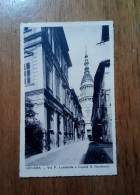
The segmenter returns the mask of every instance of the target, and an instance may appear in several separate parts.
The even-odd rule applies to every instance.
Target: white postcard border
[[[96,21],[94,22],[65,22],[43,23],[22,23],[20,27],[20,42],[21,64],[20,68],[21,82],[21,95],[20,102],[21,100],[20,109],[20,177],[43,177],[76,176],[86,176],[107,175],[116,175],[117,173],[116,149],[116,137],[115,116],[115,103],[114,76],[114,40],[113,21]],[[25,101],[24,80],[24,57],[23,28],[26,27],[55,27],[62,26],[60,27],[71,26],[84,26],[82,25],[88,26],[107,25],[111,26],[109,27],[110,31],[111,46],[110,50],[112,58],[110,59],[111,67],[112,82],[111,91],[112,115],[112,126],[113,132],[112,130],[113,144],[113,163],[111,164],[96,164],[68,165],[58,165],[36,166],[30,166],[26,167],[25,164],[25,151],[24,153],[25,147]]]

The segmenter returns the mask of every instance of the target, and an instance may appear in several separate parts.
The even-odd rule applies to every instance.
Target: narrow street
[[[81,141],[58,148],[55,149],[51,151],[49,151],[45,153],[36,155],[26,159],[26,165],[29,166],[36,166],[55,165],[62,165],[81,164],[85,164],[112,163],[112,147],[104,144],[99,144],[95,142],[91,142],[86,140],[87,141]]]

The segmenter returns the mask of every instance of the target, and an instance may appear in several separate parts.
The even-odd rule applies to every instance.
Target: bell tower
[[[90,138],[91,134],[92,135],[91,118],[92,110],[93,102],[92,104],[93,90],[93,79],[90,73],[89,67],[89,63],[87,51],[85,52],[84,67],[85,65],[84,69],[84,73],[81,83],[80,89],[81,93],[79,99],[80,105],[81,105],[84,118],[85,124],[85,136],[86,138]]]

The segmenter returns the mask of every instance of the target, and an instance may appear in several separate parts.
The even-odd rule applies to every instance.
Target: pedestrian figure
[[[84,138],[84,134],[85,134],[84,130],[81,130],[82,140],[83,142]]]

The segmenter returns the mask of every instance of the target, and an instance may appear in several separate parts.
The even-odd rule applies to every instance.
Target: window
[[[64,70],[64,74],[67,80],[68,80],[68,68],[66,64],[65,63]]]
[[[62,50],[61,53],[61,67],[64,75],[65,71],[65,66],[66,62],[62,53]]]
[[[58,60],[59,62],[59,48],[57,43],[55,41],[55,46],[54,50],[55,48],[55,53],[56,57]]]
[[[47,67],[46,70],[46,86],[52,90],[52,70]]]
[[[62,52],[61,50],[61,54],[60,57],[61,55],[60,60],[60,65],[62,69],[63,72],[63,60],[64,62]]]
[[[63,102],[61,103],[65,104],[65,90],[66,89],[62,88],[63,93],[62,96],[62,100]]]
[[[27,85],[31,84],[31,66],[29,62],[27,63],[25,63],[24,66],[24,84]]]
[[[59,63],[60,66],[60,59],[61,57],[60,52],[60,48],[58,43],[55,39],[54,44],[54,53]]]
[[[60,80],[56,74],[56,80],[55,78],[56,84],[56,97],[60,98]]]

